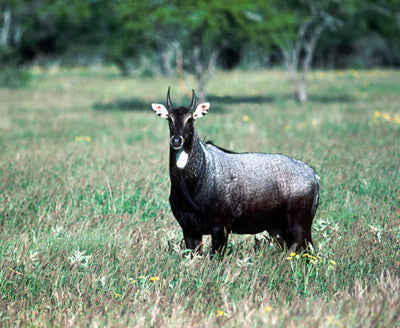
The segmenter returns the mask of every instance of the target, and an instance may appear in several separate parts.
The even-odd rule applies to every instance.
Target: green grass
[[[191,257],[182,247],[182,233],[170,210],[168,202],[168,129],[166,121],[155,116],[149,105],[153,102],[164,102],[168,85],[172,87],[173,104],[188,105],[189,101],[176,79],[121,79],[112,68],[43,71],[33,68],[31,82],[21,90],[0,89],[0,327],[133,326],[314,327],[392,327],[400,325],[400,108],[400,71],[318,71],[310,74],[309,102],[301,106],[290,98],[284,71],[273,71],[217,73],[209,86],[211,105],[210,114],[195,123],[201,137],[236,151],[280,152],[302,160],[314,167],[322,179],[321,202],[314,224],[315,258],[283,252],[264,234],[253,236],[231,236],[228,247],[228,255],[220,261],[209,259],[210,240],[207,236],[204,255]]]

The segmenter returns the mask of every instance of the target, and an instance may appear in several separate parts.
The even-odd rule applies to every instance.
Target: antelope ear
[[[152,104],[152,109],[154,110],[156,114],[163,118],[165,118],[167,119],[169,114],[167,109],[166,109],[164,105],[155,103]]]
[[[210,107],[210,103],[206,102],[207,103],[203,103],[199,104],[193,114],[193,118],[194,120],[207,114],[208,111]]]

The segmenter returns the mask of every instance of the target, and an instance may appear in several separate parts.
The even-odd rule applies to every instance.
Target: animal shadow
[[[230,95],[225,96],[209,95],[206,100],[217,104],[224,104],[245,103],[269,103],[274,102],[275,98],[271,96],[256,95],[252,96],[243,95],[233,96],[228,96]]]
[[[110,111],[148,111],[150,105],[151,104],[139,99],[130,99],[126,100],[116,100],[111,102],[101,103],[101,102],[93,104],[93,109],[97,110]]]

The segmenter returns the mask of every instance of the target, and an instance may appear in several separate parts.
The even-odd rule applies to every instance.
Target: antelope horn
[[[189,107],[189,111],[194,111],[195,109],[196,101],[196,97],[194,89],[192,89],[192,98],[191,103]]]
[[[173,108],[170,97],[170,87],[168,88],[167,99],[167,106],[168,110],[171,110]]]

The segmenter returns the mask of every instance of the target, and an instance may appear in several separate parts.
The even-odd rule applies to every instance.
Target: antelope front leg
[[[223,255],[226,249],[228,237],[228,232],[225,227],[217,227],[215,228],[214,228],[211,234],[212,240],[212,254],[214,254],[218,253],[222,255]]]
[[[202,247],[202,236],[200,235],[192,236],[194,235],[189,235],[184,233],[184,237],[185,243],[187,248],[192,250],[195,252],[200,252]]]

